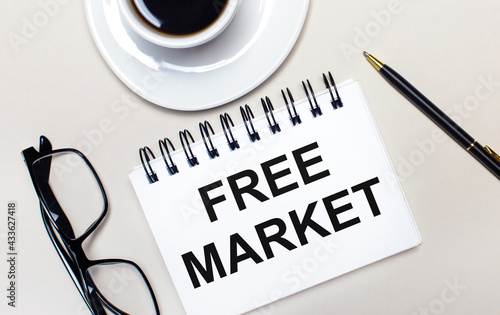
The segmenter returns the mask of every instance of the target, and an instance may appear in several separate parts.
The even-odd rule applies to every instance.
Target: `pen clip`
[[[498,160],[500,161],[500,156],[487,145],[484,146],[484,147],[487,152],[489,153]]]

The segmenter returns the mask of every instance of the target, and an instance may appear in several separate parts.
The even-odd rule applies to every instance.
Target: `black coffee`
[[[152,28],[160,32],[168,35],[181,36],[191,35],[201,31],[212,25],[222,13],[227,4],[228,0],[130,0],[138,16],[148,25]]]

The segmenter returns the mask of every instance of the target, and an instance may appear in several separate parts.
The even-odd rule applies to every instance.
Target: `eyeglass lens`
[[[43,174],[43,176],[37,176],[36,180],[39,187],[47,192],[43,195],[48,206],[49,204],[50,214],[55,221],[61,220],[61,216],[66,216],[70,223],[72,229],[62,228],[59,226],[61,232],[71,239],[79,238],[102,214],[104,210],[104,197],[101,191],[97,180],[90,167],[80,155],[72,152],[64,152],[43,157],[33,163],[33,170],[39,174]],[[49,158],[51,162],[50,172],[48,178],[42,170]]]
[[[101,294],[104,298],[122,311],[128,314],[139,314],[152,315],[156,314],[155,307],[147,286],[140,272],[132,265],[125,263],[118,263],[114,264],[99,264],[88,269],[87,276],[87,282],[89,275]]]

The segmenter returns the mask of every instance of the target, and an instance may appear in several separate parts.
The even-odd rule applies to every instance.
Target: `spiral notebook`
[[[177,142],[161,138],[157,150],[146,147],[139,150],[142,163],[129,174],[146,217],[187,314],[242,314],[420,244],[421,238],[359,83],[351,80],[337,86],[330,75],[322,75],[327,88],[315,94],[309,81],[303,82],[302,99],[295,101],[292,92],[286,88],[282,93],[281,105],[275,107],[269,98],[262,98],[258,107],[241,106],[239,118],[221,114],[218,124],[205,121],[199,124],[199,132],[181,131]]]

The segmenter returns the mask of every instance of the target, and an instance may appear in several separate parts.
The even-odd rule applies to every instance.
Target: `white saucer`
[[[171,49],[158,46],[144,40],[129,28],[122,20],[115,0],[98,1],[94,0],[84,0],[89,26],[96,45],[107,63],[115,73],[129,88],[148,101],[167,108],[187,111],[207,109],[230,102],[254,89],[271,75],[284,61],[298,38],[307,14],[309,0],[242,0],[234,19],[225,31],[215,39],[203,45],[187,49]]]

